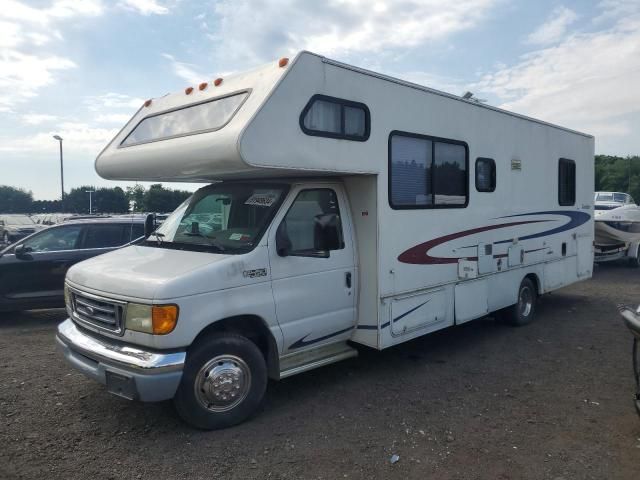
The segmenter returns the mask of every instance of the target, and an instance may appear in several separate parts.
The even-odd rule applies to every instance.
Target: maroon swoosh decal
[[[429,251],[433,248],[449,241],[474,234],[492,230],[527,224],[546,222],[550,220],[533,220],[529,221],[523,221],[480,227],[459,232],[436,238],[410,248],[399,255],[397,260],[403,263],[414,264],[447,264],[458,263],[459,257],[433,257],[429,255]],[[471,259],[471,257],[462,257],[467,258]]]

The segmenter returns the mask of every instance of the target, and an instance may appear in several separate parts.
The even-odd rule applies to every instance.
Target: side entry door
[[[350,217],[345,199],[340,189],[323,187],[313,188],[306,187],[298,190],[285,213],[276,219],[277,229],[270,229],[269,250],[273,292],[278,320],[283,333],[285,352],[290,353],[348,339],[351,335],[355,322],[355,282],[354,255]]]

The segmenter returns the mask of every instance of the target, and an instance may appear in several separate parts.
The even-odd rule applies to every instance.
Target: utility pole
[[[95,193],[95,190],[88,190],[84,192],[87,193],[89,193],[89,215],[93,214],[92,213],[92,193]]]
[[[54,135],[53,138],[59,141],[60,163],[61,188],[61,208],[64,213],[64,185],[63,162],[63,149],[62,144],[63,138],[58,135]]]

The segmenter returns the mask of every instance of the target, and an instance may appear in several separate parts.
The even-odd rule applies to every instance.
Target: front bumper
[[[159,401],[173,398],[182,378],[182,373],[187,353],[183,351],[164,353],[145,350],[133,345],[111,341],[107,338],[96,338],[85,333],[74,324],[71,320],[67,319],[59,325],[56,340],[66,359],[72,366],[87,376],[107,386],[109,392],[125,398],[146,401]]]

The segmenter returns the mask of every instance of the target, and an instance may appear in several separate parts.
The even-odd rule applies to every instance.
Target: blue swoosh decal
[[[312,333],[306,335],[289,346],[289,350],[294,349],[300,348],[304,346],[310,345],[347,332],[355,328],[352,326],[347,328],[327,335],[310,340],[306,342],[306,338]]]
[[[542,212],[537,212],[505,216],[500,218],[506,218],[523,217],[537,215],[562,215],[570,218],[569,222],[561,226],[535,234],[522,237],[519,237],[519,240],[527,240],[551,235],[575,228],[579,227],[591,219],[591,215],[587,213],[578,211],[544,211]],[[513,239],[503,240],[504,241],[494,242],[499,244],[504,243],[509,243]]]

